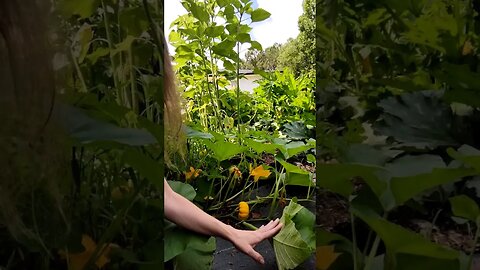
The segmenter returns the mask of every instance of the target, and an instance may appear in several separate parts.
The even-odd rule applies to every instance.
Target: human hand
[[[229,239],[233,243],[237,249],[253,258],[253,259],[262,264],[264,264],[264,260],[263,256],[253,249],[256,245],[264,240],[272,237],[279,232],[283,225],[278,218],[275,220],[270,221],[267,225],[263,225],[257,230],[253,231],[233,229],[233,231]]]

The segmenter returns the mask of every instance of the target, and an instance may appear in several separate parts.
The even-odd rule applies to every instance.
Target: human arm
[[[281,229],[282,225],[279,220],[271,221],[266,225],[261,226],[257,231],[251,231],[239,230],[222,222],[206,213],[191,202],[182,196],[172,190],[167,181],[164,181],[164,208],[166,218],[180,226],[199,233],[207,235],[218,236],[230,241],[241,251],[250,256],[258,262],[263,264],[265,259],[253,248],[260,242],[275,235]]]

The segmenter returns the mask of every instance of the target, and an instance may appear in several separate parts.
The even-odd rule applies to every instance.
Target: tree
[[[315,0],[304,0],[303,5],[304,13],[299,18],[298,24],[300,32],[296,39],[289,39],[282,47],[280,52],[278,61],[280,67],[285,68],[287,67],[294,71],[296,75],[311,71],[315,69]]]
[[[256,68],[262,70],[276,70],[278,67],[278,61],[279,55],[282,45],[276,42],[273,46],[267,48],[263,51],[255,50],[250,50],[245,54],[245,59],[242,63],[242,68],[247,69],[254,69]]]

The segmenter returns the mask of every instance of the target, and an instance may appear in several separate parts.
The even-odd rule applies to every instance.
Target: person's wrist
[[[225,225],[224,232],[224,236],[222,237],[231,242],[236,238],[236,234],[237,230],[233,227],[229,225]]]

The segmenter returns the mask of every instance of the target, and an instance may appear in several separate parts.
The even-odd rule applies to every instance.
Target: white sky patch
[[[264,49],[271,46],[275,43],[283,44],[290,38],[295,38],[299,34],[298,23],[298,18],[303,12],[302,4],[303,0],[257,0],[258,6],[266,10],[271,13],[271,17],[265,21],[251,24],[252,28],[251,34],[252,39],[261,43]]]
[[[296,38],[299,32],[298,25],[298,18],[303,12],[302,4],[303,0],[256,0],[258,7],[266,10],[271,13],[271,17],[264,21],[254,23],[250,25],[253,28],[251,32],[252,39],[258,41],[262,46],[265,49],[271,46],[275,43],[284,43],[290,38]],[[180,0],[167,0],[165,3],[165,27],[164,31],[166,35],[167,39],[170,32],[170,25],[178,16],[188,13],[181,4]],[[240,55],[243,57],[249,46],[249,45],[242,46]],[[173,53],[174,49],[170,44],[169,46],[170,52]]]

